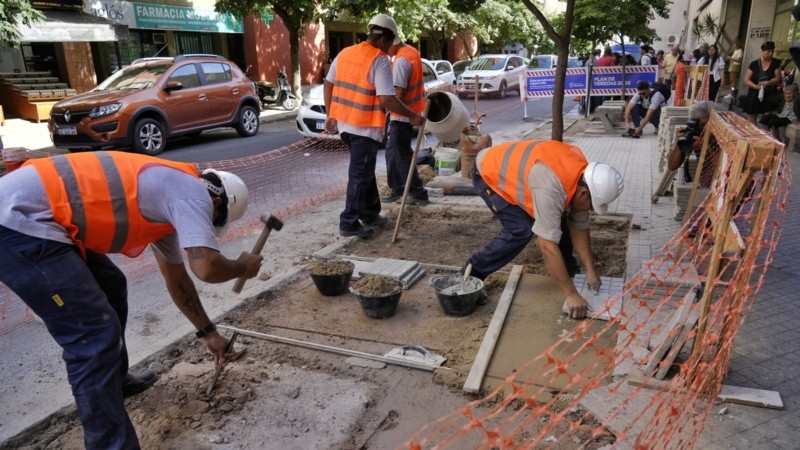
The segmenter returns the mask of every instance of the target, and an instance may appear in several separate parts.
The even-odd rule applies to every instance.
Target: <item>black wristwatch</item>
[[[213,332],[217,329],[214,323],[209,323],[209,324],[200,330],[198,330],[195,334],[197,338],[203,338],[207,336],[209,334]]]

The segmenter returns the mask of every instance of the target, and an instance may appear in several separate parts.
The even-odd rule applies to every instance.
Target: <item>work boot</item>
[[[374,232],[374,227],[364,225],[360,227],[353,230],[344,230],[340,229],[340,235],[347,237],[353,236],[357,236],[363,239],[370,237]]]
[[[151,386],[157,381],[158,377],[153,371],[144,371],[136,375],[128,373],[127,377],[123,382],[122,390],[124,399],[125,398],[132,396],[144,391]]]
[[[409,205],[426,206],[430,203],[428,199],[421,199],[416,197],[410,196],[406,199],[406,204]]]
[[[362,221],[363,225],[365,226],[374,227],[381,227],[385,226],[388,222],[388,218],[386,216],[380,215],[377,218],[372,221]]]
[[[398,194],[393,192],[388,195],[381,197],[380,200],[383,203],[392,203],[398,201],[402,196],[402,194]]]

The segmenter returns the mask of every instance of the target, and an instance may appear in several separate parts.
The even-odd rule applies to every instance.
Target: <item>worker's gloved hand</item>
[[[414,126],[421,126],[424,124],[425,120],[421,115],[416,115],[415,117],[411,117],[410,119],[410,123]]]
[[[237,261],[245,267],[245,272],[241,275],[249,279],[255,277],[259,273],[263,260],[263,256],[254,254],[247,252],[242,252],[238,258]]]
[[[586,317],[588,309],[588,304],[584,298],[576,291],[566,296],[565,301],[569,309],[569,316],[574,319],[582,319]]]
[[[586,278],[586,285],[589,289],[591,291],[596,294],[599,293],[599,290],[602,285],[600,278],[594,270],[589,270],[591,271],[587,271]]]
[[[203,338],[204,343],[214,357],[215,365],[217,366],[222,365],[224,366],[235,353],[233,350],[229,353],[224,353],[228,342],[226,338],[216,331],[213,331]]]

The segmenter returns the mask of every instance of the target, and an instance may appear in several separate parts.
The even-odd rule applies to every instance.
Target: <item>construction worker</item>
[[[327,114],[325,129],[329,134],[339,131],[342,140],[350,149],[350,160],[345,208],[340,216],[339,231],[342,236],[356,236],[367,238],[375,232],[373,226],[383,226],[387,221],[386,217],[380,215],[381,205],[375,178],[375,169],[377,154],[384,136],[386,121],[386,110],[409,118],[411,125],[423,125],[422,116],[408,108],[395,94],[391,69],[387,53],[391,45],[400,41],[395,20],[384,14],[378,14],[369,21],[367,41],[343,49],[333,62],[324,83],[324,97]]]
[[[225,364],[227,339],[218,333],[203,308],[193,282],[184,265],[180,248],[186,251],[192,273],[205,282],[220,283],[242,276],[252,279],[259,271],[263,257],[243,252],[235,261],[220,254],[217,239],[230,223],[241,218],[247,207],[248,191],[242,180],[232,173],[208,169],[200,174],[194,165],[127,153],[109,151],[79,153],[29,160],[22,167],[0,178],[0,281],[10,288],[46,325],[52,337],[62,348],[70,383],[84,431],[84,442],[87,449],[139,448],[136,433],[124,407],[123,398],[141,392],[157,381],[152,371],[137,375],[129,373],[125,337],[127,310],[127,285],[124,273],[105,254],[118,253],[135,258],[150,244],[171,298],[181,312],[199,330],[196,334],[211,352],[217,364]]]
[[[381,202],[388,203],[400,200],[404,192],[409,170],[413,171],[406,204],[413,204],[423,206],[427,205],[429,201],[428,193],[418,175],[413,157],[412,141],[413,137],[413,128],[408,117],[390,113],[389,138],[385,153],[387,172],[387,181],[391,191],[387,196],[381,197]],[[392,67],[395,91],[398,98],[413,111],[418,114],[423,114],[425,103],[425,92],[421,58],[419,52],[413,47],[402,42],[390,46],[389,55],[393,57]]]
[[[613,167],[598,163],[589,163],[578,148],[558,141],[525,140],[508,142],[482,150],[477,156],[472,175],[474,187],[502,224],[502,230],[484,249],[469,258],[468,263],[472,265],[472,275],[482,279],[509,263],[519,254],[535,234],[548,271],[563,293],[572,318],[579,319],[586,316],[588,306],[570,278],[580,268],[572,253],[573,245],[585,267],[587,288],[598,291],[601,284],[590,250],[589,209],[603,215],[609,206],[623,191],[623,178]]]

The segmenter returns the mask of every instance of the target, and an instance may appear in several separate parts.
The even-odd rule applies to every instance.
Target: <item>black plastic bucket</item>
[[[310,274],[312,280],[320,293],[325,296],[337,296],[342,295],[348,292],[348,289],[353,272],[352,269],[350,272],[342,274],[324,275]]]
[[[357,298],[365,315],[374,319],[382,319],[392,317],[395,313],[403,290],[401,284],[397,281],[397,289],[390,293],[376,296],[366,295],[352,288],[349,289]]]
[[[471,314],[475,309],[483,284],[481,280],[475,277],[469,277],[465,284],[463,276],[457,275],[453,276],[440,276],[432,278],[429,282],[433,287],[440,306],[445,314],[452,316],[465,316]],[[463,282],[464,288],[460,289]],[[457,289],[447,289],[457,287]]]

